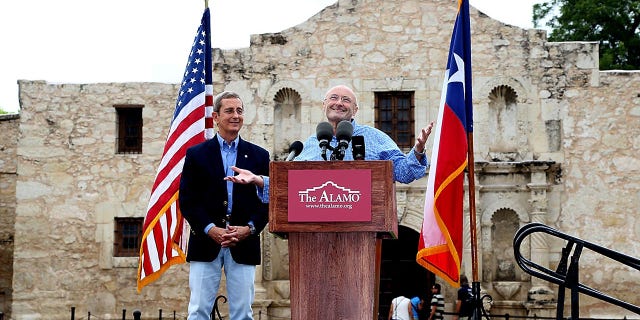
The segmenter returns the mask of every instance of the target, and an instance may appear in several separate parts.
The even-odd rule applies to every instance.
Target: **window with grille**
[[[142,153],[142,105],[119,105],[115,106],[117,113],[117,128],[118,132],[117,139],[117,153]]]
[[[114,239],[114,256],[119,257],[135,257],[139,255],[140,246],[143,230],[142,231],[144,219],[142,218],[115,218],[115,226],[114,230],[115,234]]]
[[[401,149],[413,147],[415,141],[414,126],[414,92],[402,91],[392,91],[388,92],[375,92],[375,127],[388,134],[397,144]]]

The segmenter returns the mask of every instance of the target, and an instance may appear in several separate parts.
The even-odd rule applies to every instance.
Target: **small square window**
[[[114,252],[114,256],[119,257],[135,257],[139,255],[140,248],[143,231],[143,226],[144,218],[115,218]]]

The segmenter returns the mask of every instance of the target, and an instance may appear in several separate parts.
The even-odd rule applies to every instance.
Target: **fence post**
[[[162,320],[162,309],[159,309],[159,320]]]
[[[75,307],[71,307],[71,320],[74,320],[75,318]]]
[[[126,309],[122,309],[122,320],[126,320]]]
[[[141,311],[137,310],[136,310],[133,312],[134,320],[140,320],[141,318]]]

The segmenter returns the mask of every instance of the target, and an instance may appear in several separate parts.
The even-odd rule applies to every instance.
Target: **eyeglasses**
[[[333,102],[336,102],[340,100],[341,102],[346,104],[350,104],[353,102],[351,98],[347,96],[343,96],[341,97],[336,94],[335,94],[326,98],[326,100],[329,100]]]

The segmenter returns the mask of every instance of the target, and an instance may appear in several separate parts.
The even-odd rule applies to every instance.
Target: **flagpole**
[[[205,8],[208,8],[208,0],[204,0],[205,4]]]
[[[477,240],[476,219],[475,189],[474,155],[473,152],[473,132],[468,132],[468,173],[469,195],[470,224],[471,246],[472,270],[473,282],[479,281],[478,274]]]
[[[476,216],[475,189],[475,175],[473,141],[473,130],[467,133],[468,147],[468,182],[470,221],[471,252],[472,264],[472,292],[474,296],[476,304],[473,319],[480,319],[482,314],[481,312],[480,289],[480,285],[478,273],[478,258],[477,239]]]

